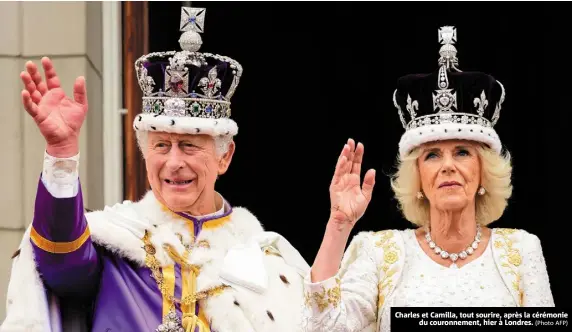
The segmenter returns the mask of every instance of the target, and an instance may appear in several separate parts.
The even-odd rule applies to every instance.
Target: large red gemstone
[[[178,81],[176,82],[170,81],[169,84],[171,88],[172,91],[176,92],[180,92],[183,87],[183,81]]]

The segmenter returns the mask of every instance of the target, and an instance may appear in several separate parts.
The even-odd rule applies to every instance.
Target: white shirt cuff
[[[79,152],[77,155],[67,158],[58,158],[51,156],[45,151],[44,156],[43,170],[41,180],[48,191],[54,198],[69,198],[74,197],[78,194],[79,188]]]

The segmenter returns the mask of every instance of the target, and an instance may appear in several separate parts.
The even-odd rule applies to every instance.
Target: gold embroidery
[[[321,291],[312,293],[308,292],[304,293],[305,305],[310,308],[315,304],[320,312],[322,312],[331,304],[335,308],[338,306],[341,299],[341,281],[337,276],[335,279],[335,286],[331,288],[326,290],[324,286],[321,286]]]
[[[181,266],[182,282],[182,292],[181,296],[183,299],[196,292],[196,277],[200,272],[199,268],[193,268],[187,264],[188,257],[191,253],[192,247],[190,244],[185,246],[186,250],[181,258],[173,247],[169,246],[168,251],[170,257],[179,262]],[[196,303],[185,303],[183,300],[181,304],[181,309],[183,317],[182,322],[183,328],[188,329],[193,329],[197,325],[197,321],[194,318],[196,310]],[[193,223],[187,223],[189,234],[194,234],[194,228]],[[180,241],[183,243],[182,235],[180,235]],[[191,241],[195,241],[194,236]]]
[[[165,280],[164,274],[161,271],[161,266],[159,262],[154,255],[156,253],[156,249],[150,241],[150,235],[147,230],[143,238],[144,244],[144,248],[146,251],[145,265],[152,271],[152,276],[155,280],[161,293],[163,296],[163,316],[164,321],[167,320],[167,316],[174,308],[174,296],[172,292],[170,292],[170,288],[168,284]],[[165,307],[166,304],[169,307]]]
[[[203,328],[200,320],[193,319],[196,302],[221,293],[231,286],[221,285],[200,292],[196,292],[196,277],[200,271],[200,267],[186,262],[190,253],[189,247],[182,256],[177,253],[175,249],[168,245],[163,246],[172,259],[180,264],[183,270],[187,269],[190,273],[189,279],[185,278],[188,284],[182,286],[187,294],[181,300],[174,298],[174,270],[173,266],[161,267],[160,263],[154,255],[157,252],[150,240],[151,234],[146,230],[143,238],[144,246],[146,253],[145,264],[152,272],[152,277],[154,278],[163,297],[163,326],[168,327],[171,323],[176,324],[182,323],[185,326],[187,331],[195,331],[187,329],[188,327],[199,326],[200,332],[209,330]],[[183,322],[178,321],[176,315],[172,316],[175,310],[175,304],[180,304],[182,308],[188,308],[192,311],[183,315]],[[172,278],[173,282],[171,285],[171,269],[173,269]]]
[[[214,296],[221,294],[226,289],[230,288],[230,286],[224,285],[220,285],[209,289],[191,294],[179,301],[181,303],[185,303],[187,304],[192,303]]]
[[[326,291],[324,287],[322,285],[322,292],[315,292],[312,294],[312,298],[318,308],[319,311],[322,312],[328,307],[328,301],[325,299],[326,295]]]
[[[513,234],[518,230],[514,229],[508,229],[500,228],[493,231],[503,239],[495,241],[495,247],[504,251],[504,254],[499,255],[501,259],[503,259],[502,267],[506,268],[507,273],[514,276],[514,280],[512,282],[512,288],[518,293],[520,307],[524,304],[524,293],[521,284],[521,277],[518,268],[522,262],[522,258],[518,249],[513,247],[513,241],[509,237],[509,235]]]
[[[175,278],[174,265],[171,265],[162,267],[163,282],[165,293],[170,296],[163,296],[163,316],[167,316],[172,308],[172,299],[174,294],[175,286]]]
[[[310,292],[305,292],[304,295],[304,303],[307,308],[311,308],[312,306],[312,297]]]
[[[206,240],[200,240],[199,242],[198,240],[197,247],[205,248],[209,249],[210,247],[210,245],[208,241]]]
[[[30,233],[30,237],[33,243],[39,248],[47,252],[57,254],[65,254],[73,252],[77,250],[89,239],[90,235],[89,227],[86,228],[79,238],[73,241],[69,242],[54,242],[47,239],[43,237],[32,227]]]
[[[384,259],[385,263],[390,264],[391,264],[395,263],[398,259],[397,253],[394,251],[389,251],[384,254]]]
[[[338,306],[341,299],[341,280],[338,278],[336,278],[336,285],[334,288],[328,289],[327,294],[328,292],[328,302],[335,308]]]
[[[522,260],[522,259],[519,253],[517,252],[511,252],[508,257],[509,263],[514,264],[512,265],[518,266],[521,264]]]
[[[393,276],[398,270],[397,266],[393,265],[399,261],[399,249],[394,241],[392,241],[393,235],[393,231],[389,230],[384,231],[377,232],[373,235],[381,237],[376,243],[376,246],[382,248],[384,253],[383,260],[380,270],[384,272],[383,278],[378,282],[378,309],[381,309],[389,292],[393,285]]]

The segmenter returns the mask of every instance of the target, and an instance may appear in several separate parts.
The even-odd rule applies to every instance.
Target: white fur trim
[[[155,116],[151,114],[140,114],[135,117],[133,124],[134,129],[140,131],[155,131],[182,134],[205,134],[213,136],[235,136],[238,132],[238,126],[234,120],[226,118],[214,119],[208,118],[186,117],[175,117],[163,115]]]
[[[436,141],[456,139],[468,140],[480,142],[487,144],[496,152],[500,153],[502,149],[502,145],[499,137],[494,129],[472,124],[461,124],[447,123],[445,124],[427,125],[406,131],[402,136],[399,145],[399,152],[402,157],[406,156],[410,151],[424,143]]]
[[[11,277],[8,284],[6,310],[6,317],[0,326],[0,331],[5,332],[50,332],[54,329],[51,325],[54,317],[50,313],[47,294],[44,290],[43,284],[37,271],[34,256],[33,248],[31,244],[29,235],[32,226],[30,224],[23,237],[19,248],[21,253],[13,260],[11,272]]]
[[[197,281],[197,291],[202,291],[222,284],[221,275],[225,257],[231,248],[238,248],[246,244],[258,244],[261,250],[257,254],[264,264],[257,266],[265,271],[266,281],[261,293],[236,285],[217,296],[204,300],[205,315],[211,318],[213,330],[238,332],[267,331],[286,332],[295,331],[303,301],[303,291],[302,276],[308,273],[309,267],[300,254],[279,234],[265,231],[256,217],[245,208],[235,206],[228,222],[213,228],[205,227],[196,240],[208,243],[208,247],[196,247],[191,254],[190,263],[202,266]],[[114,253],[131,261],[140,266],[144,266],[145,253],[141,239],[146,229],[151,231],[151,239],[157,250],[156,256],[161,264],[174,264],[163,248],[163,244],[171,244],[181,255],[184,249],[175,233],[181,233],[185,242],[191,241],[186,220],[164,211],[150,190],[139,202],[126,201],[104,209],[86,214],[93,241]],[[52,301],[55,297],[47,296],[36,268],[33,250],[27,230],[22,240],[20,255],[14,259],[8,290],[7,317],[0,327],[0,332],[62,332],[56,328],[61,325],[57,315],[53,315],[51,310],[58,311],[58,305]],[[232,278],[244,284],[252,282],[253,275],[240,274]],[[262,254],[265,246],[272,246],[279,252],[280,256]],[[249,259],[245,256],[239,260]]]

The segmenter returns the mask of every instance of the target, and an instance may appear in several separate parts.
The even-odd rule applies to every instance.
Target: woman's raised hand
[[[331,208],[330,221],[336,224],[338,228],[347,228],[351,229],[355,224],[363,215],[372,197],[372,194],[375,183],[375,170],[371,169],[367,171],[364,177],[363,185],[361,185],[361,165],[364,153],[364,147],[362,143],[355,144],[354,140],[349,139],[343,148],[338,160],[330,187],[330,194]]]

